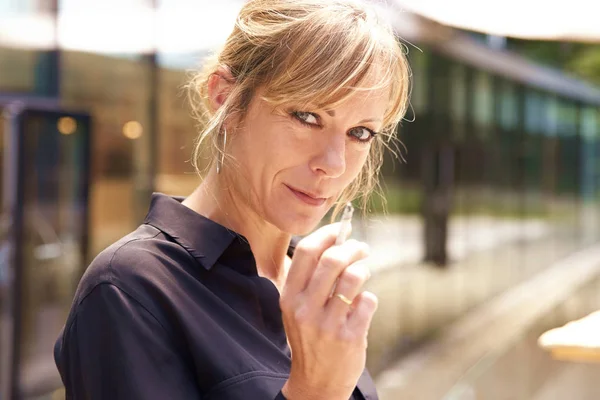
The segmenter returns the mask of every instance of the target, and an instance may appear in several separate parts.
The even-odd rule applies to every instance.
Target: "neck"
[[[241,196],[230,189],[233,185],[226,185],[222,176],[216,174],[212,168],[203,181],[189,197],[184,200],[183,204],[198,213],[244,236],[248,241],[256,261],[258,275],[270,279],[280,290],[285,280],[290,261],[287,252],[291,238],[291,234],[282,231],[266,221]]]

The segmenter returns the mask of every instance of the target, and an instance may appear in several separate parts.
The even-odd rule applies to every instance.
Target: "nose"
[[[327,137],[322,142],[315,145],[317,151],[312,158],[310,162],[310,167],[312,171],[318,174],[333,178],[341,176],[345,172],[346,166],[345,152],[346,148],[346,144],[345,135],[333,134],[331,135],[323,135]]]

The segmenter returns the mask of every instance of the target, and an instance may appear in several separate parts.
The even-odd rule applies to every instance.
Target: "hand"
[[[370,275],[364,259],[369,255],[369,247],[364,243],[351,239],[338,246],[334,245],[340,227],[337,223],[322,227],[298,243],[280,300],[285,329],[292,352],[292,363],[290,376],[283,389],[283,393],[289,400],[310,399],[347,400],[351,395],[365,367],[368,329],[377,306],[376,295],[362,290],[363,285]],[[350,306],[336,296],[331,296],[335,285],[335,293],[340,293],[353,302]]]

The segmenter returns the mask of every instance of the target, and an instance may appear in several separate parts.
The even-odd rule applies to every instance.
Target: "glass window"
[[[557,113],[557,133],[561,136],[571,136],[576,134],[577,127],[576,124],[577,123],[576,118],[577,111],[575,105],[571,101],[567,100],[559,100],[558,104]]]
[[[474,91],[474,120],[481,134],[485,134],[485,129],[489,127],[492,123],[493,111],[493,96],[491,76],[487,73],[483,71],[479,71],[475,74]]]
[[[75,9],[79,10],[80,8],[97,9],[99,4],[97,0],[60,0],[60,6],[61,10],[66,10]],[[103,0],[103,6],[120,7],[129,7],[152,6],[154,0]],[[170,3],[174,0],[167,0],[166,3]]]
[[[115,52],[117,48],[124,52],[139,53],[155,48],[159,53],[166,52],[170,54],[188,54],[206,50],[212,50],[224,42],[233,28],[236,16],[245,1],[239,0],[231,0],[223,2],[213,2],[186,0],[164,1],[142,0],[105,0],[99,8],[97,0],[61,0],[60,17],[62,27],[61,40],[67,48],[97,52]],[[109,31],[103,28],[108,25],[112,28]],[[103,32],[102,36],[96,33]]]
[[[43,95],[55,95],[57,88],[55,83],[57,74],[58,62],[57,53],[52,50],[56,48],[55,18],[51,10],[52,2],[44,1],[32,1],[26,0],[22,2],[12,1],[6,2],[0,0],[0,92],[9,93],[25,93]]]
[[[559,104],[556,98],[551,95],[547,95],[543,100],[544,103],[543,107],[544,113],[543,134],[547,136],[556,136],[558,128],[558,112]]]
[[[222,2],[211,2],[188,0],[160,1],[158,8],[158,21],[161,33],[158,39],[158,44],[161,51],[182,53],[211,50],[221,45],[232,31],[237,14],[246,1],[240,0],[230,0]],[[189,34],[192,29],[194,34]]]
[[[53,345],[63,325],[73,298],[75,286],[81,275],[81,268],[84,264],[86,229],[85,223],[87,175],[87,142],[89,133],[87,116],[44,111],[28,110],[21,113],[19,135],[22,142],[21,163],[23,170],[18,182],[23,191],[21,244],[18,248],[21,252],[20,263],[14,267],[19,269],[15,275],[21,289],[20,298],[21,333],[19,339],[20,390],[25,398],[31,398],[32,394],[41,389],[50,390],[60,386],[60,380],[55,368],[52,356]]]
[[[62,58],[61,88],[63,105],[70,108],[82,109],[92,114],[92,183],[90,200],[91,254],[95,254],[131,230],[140,222],[139,214],[145,214],[149,195],[143,193],[146,188],[144,179],[150,179],[151,121],[149,117],[150,76],[148,67],[144,60],[134,55],[123,57],[77,52],[64,52]]]
[[[428,85],[429,83],[427,79],[428,67],[428,58],[427,54],[417,49],[411,49],[408,56],[412,71],[412,83],[413,87],[412,90],[411,103],[414,110],[415,114],[419,114],[427,112],[427,101]]]
[[[5,119],[5,110],[0,106],[0,203],[4,201],[3,193],[4,185],[4,172],[5,164],[4,166],[5,140],[5,133],[4,131],[6,122]],[[4,237],[5,231],[6,226],[3,225],[5,221],[3,213],[6,211],[0,207],[0,241]],[[2,280],[2,269],[0,266],[0,283]],[[0,261],[3,260],[2,256],[1,245],[0,246]],[[1,205],[4,207],[4,204]]]
[[[0,2],[0,15],[13,14],[20,14],[31,13],[42,9],[45,2],[37,0],[4,0]]]
[[[600,129],[598,129],[597,121],[596,116],[596,109],[592,107],[587,107],[582,110],[581,117],[581,125],[582,123],[581,133],[584,138],[588,140],[592,140],[598,137],[600,133]]]
[[[190,162],[197,130],[195,123],[190,114],[186,96],[182,96],[181,89],[187,78],[185,71],[170,69],[162,69],[160,75],[160,85],[159,96],[161,100],[158,136],[158,169],[155,183],[157,191],[175,195],[187,195],[193,191],[199,182],[198,178]]]
[[[451,67],[451,94],[450,92],[451,99],[450,104],[451,116],[454,126],[455,137],[460,140],[465,137],[465,121],[467,117],[467,97],[466,68],[464,65],[454,63]]]
[[[596,152],[597,131],[595,115],[596,110],[591,107],[584,107],[581,112],[581,133],[584,145],[581,148],[581,159],[582,193],[585,199],[589,200],[593,199],[598,188],[598,184],[595,170],[598,163],[598,155]]]
[[[0,92],[19,93],[34,91],[35,85],[35,69],[38,57],[38,52],[32,50],[28,50],[8,48],[0,48]]]
[[[500,125],[503,129],[508,130],[514,129],[517,125],[518,121],[517,102],[517,95],[515,85],[508,81],[503,81],[500,87],[500,96],[499,119]]]
[[[543,100],[540,94],[535,91],[530,89],[526,89],[525,100],[525,128],[528,133],[539,133],[543,128]]]
[[[180,73],[188,69],[197,69],[204,59],[211,53],[208,49],[195,52],[161,52],[157,54],[158,63],[162,68],[174,70]]]
[[[35,73],[41,76],[46,74],[48,65],[44,65],[44,52],[55,48],[56,41],[55,18],[51,10],[53,1],[27,0],[0,0],[0,92],[31,92],[35,90],[36,82]]]

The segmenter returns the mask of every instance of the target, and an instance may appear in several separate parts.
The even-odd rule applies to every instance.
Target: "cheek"
[[[239,150],[243,155],[243,161],[239,166],[248,183],[251,183],[255,190],[259,192],[268,191],[273,182],[280,171],[289,169],[299,163],[298,158],[301,153],[298,150],[298,143],[294,142],[294,136],[290,134],[283,129],[273,126],[269,129],[251,131],[251,135],[247,135],[242,142],[239,143]]]
[[[349,183],[356,178],[363,168],[369,156],[370,151],[370,147],[367,147],[366,149],[359,151],[354,152],[350,154],[347,160],[347,169],[346,173]]]
[[[292,127],[283,124],[265,134],[265,139],[257,150],[263,155],[265,167],[271,174],[275,174],[281,171],[288,170],[307,163],[311,153],[313,152],[314,145],[305,134]]]

